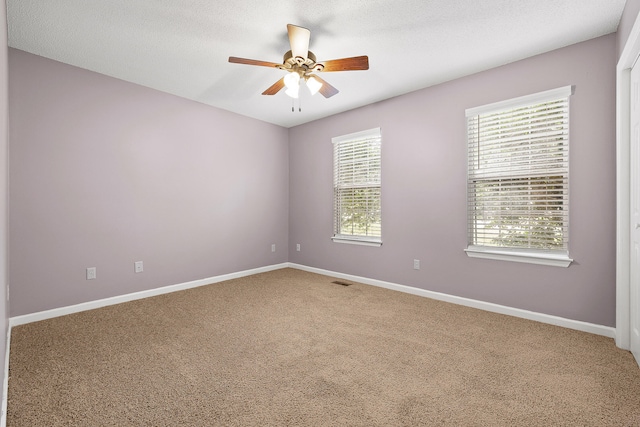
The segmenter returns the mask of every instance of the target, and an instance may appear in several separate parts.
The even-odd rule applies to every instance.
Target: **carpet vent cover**
[[[343,286],[349,286],[352,284],[340,281],[334,281],[332,282],[331,283]]]

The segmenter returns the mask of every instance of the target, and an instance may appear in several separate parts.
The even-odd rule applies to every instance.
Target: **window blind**
[[[502,103],[467,110],[468,138],[468,227],[469,245],[504,248],[568,252],[569,216],[569,100],[571,86]]]
[[[381,242],[381,139],[380,128],[370,130],[333,138],[334,162],[334,240],[348,240],[364,242]]]

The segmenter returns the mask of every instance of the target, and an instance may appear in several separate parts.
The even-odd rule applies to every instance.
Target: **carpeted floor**
[[[330,283],[336,279],[292,269],[281,270],[15,327],[12,331],[7,426],[20,426],[550,426],[640,426],[640,371],[631,354],[616,348],[612,339],[355,283],[348,287]]]

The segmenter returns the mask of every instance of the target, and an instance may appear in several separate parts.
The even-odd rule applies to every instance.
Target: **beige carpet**
[[[631,354],[616,348],[612,339],[468,308],[361,284],[345,286],[330,283],[336,279],[292,269],[285,269],[16,327],[12,330],[7,426],[423,426],[438,425],[467,426],[640,426],[640,371]]]

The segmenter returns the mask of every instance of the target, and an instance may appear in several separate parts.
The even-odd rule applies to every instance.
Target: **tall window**
[[[467,110],[468,138],[468,255],[567,266],[571,261],[568,257],[569,227],[569,98],[573,89],[570,86]]]
[[[334,241],[381,246],[381,236],[381,134],[379,128],[369,130],[333,138],[334,156]]]

